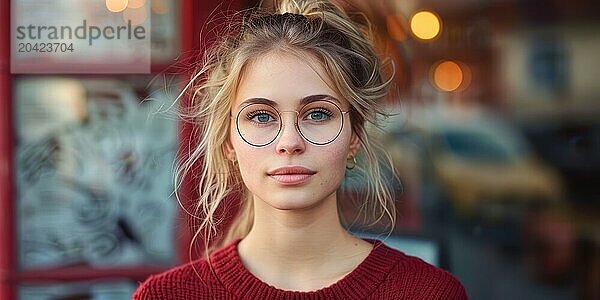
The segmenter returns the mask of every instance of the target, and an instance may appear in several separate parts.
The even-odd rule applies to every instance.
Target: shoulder
[[[395,291],[397,298],[408,299],[458,299],[456,300],[468,299],[466,292],[463,286],[451,273],[430,264],[417,257],[411,256],[390,248],[388,251],[390,260],[394,265],[391,269],[385,280],[383,288],[389,291]]]
[[[139,300],[158,299],[214,299],[215,296],[222,295],[224,291],[216,278],[210,265],[206,259],[201,259],[183,265],[177,266],[159,274],[152,275],[142,282],[133,295],[133,299]]]

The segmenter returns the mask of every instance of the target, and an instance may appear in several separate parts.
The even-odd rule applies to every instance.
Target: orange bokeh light
[[[157,14],[167,14],[169,11],[169,2],[168,4],[167,0],[152,0],[151,7],[152,7],[152,11]]]
[[[147,17],[147,11],[145,7],[140,7],[142,8],[129,8],[124,11],[123,12],[123,18],[125,22],[126,22],[130,20],[132,25],[138,25],[143,24]]]
[[[397,41],[402,41],[406,40],[407,36],[407,35],[401,24],[401,20],[399,15],[395,14],[391,14],[391,15],[386,16],[386,24],[388,33],[390,37]]]
[[[127,8],[128,4],[128,0],[105,0],[105,3],[108,10],[112,12],[120,12]]]
[[[410,21],[410,26],[411,30],[416,37],[423,40],[428,40],[433,39],[438,36],[441,30],[441,20],[437,15],[430,11],[419,11],[413,15]]]
[[[443,91],[455,91],[460,87],[463,82],[464,76],[463,71],[461,67],[457,62],[447,60],[441,62],[434,67],[433,72],[433,84],[439,89]]]

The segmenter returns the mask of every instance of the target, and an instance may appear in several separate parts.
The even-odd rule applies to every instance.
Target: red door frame
[[[12,114],[12,96],[10,66],[10,1],[0,1],[0,299],[15,299],[16,291],[15,287],[9,280],[15,269],[15,250],[14,243],[15,239],[14,208],[14,194],[12,181],[13,163],[13,137]]]
[[[0,299],[16,299],[17,291],[17,286],[20,282],[69,281],[76,281],[90,279],[126,277],[135,280],[143,280],[146,276],[163,270],[155,268],[118,268],[98,270],[86,268],[65,268],[20,272],[16,263],[16,236],[15,191],[13,183],[14,158],[13,154],[14,144],[14,133],[12,107],[12,87],[13,77],[10,72],[10,31],[11,25],[10,16],[10,0],[2,0],[0,4]],[[216,10],[239,10],[242,6],[242,0],[231,0],[226,6],[219,0],[196,1],[192,0],[180,0],[180,13],[181,51],[185,62],[188,55],[207,45],[200,45],[200,32],[214,34],[212,31],[202,31],[203,26]],[[183,230],[184,234],[182,239],[176,241],[179,261],[186,261],[190,237],[188,230]],[[181,137],[188,137],[191,129],[190,124],[180,124]],[[185,151],[189,144],[189,138],[181,138],[179,143],[180,151]],[[203,36],[201,40],[213,40],[215,36]],[[179,230],[187,228],[187,224],[180,224]],[[154,71],[161,66],[153,66]],[[194,190],[189,185],[186,190]],[[173,236],[182,236],[180,233]]]

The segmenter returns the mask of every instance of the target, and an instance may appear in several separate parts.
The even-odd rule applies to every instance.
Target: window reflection
[[[71,283],[55,285],[21,285],[19,291],[19,299],[40,300],[53,299],[57,300],[78,299],[101,299],[120,300],[131,299],[131,296],[136,286],[133,282],[105,282],[101,283],[79,282]]]
[[[172,197],[172,167],[176,145],[176,119],[165,108],[173,98],[161,93],[153,93],[150,99],[140,102],[138,96],[144,89],[145,82],[107,79],[89,79],[28,77],[16,81],[15,96],[17,141],[16,146],[16,182],[18,197],[19,263],[24,268],[76,265],[121,265],[167,263],[174,261],[172,234],[177,203]]]

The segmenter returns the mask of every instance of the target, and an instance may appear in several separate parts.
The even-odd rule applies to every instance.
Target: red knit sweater
[[[418,258],[409,256],[390,248],[378,241],[367,240],[374,244],[374,248],[364,261],[357,266],[354,270],[336,283],[316,291],[304,292],[282,290],[269,285],[251,274],[242,264],[237,251],[238,240],[211,254],[212,269],[204,258],[172,269],[160,274],[151,276],[141,284],[134,294],[133,299],[302,299],[445,299],[468,299],[464,287],[449,273],[430,265]]]

